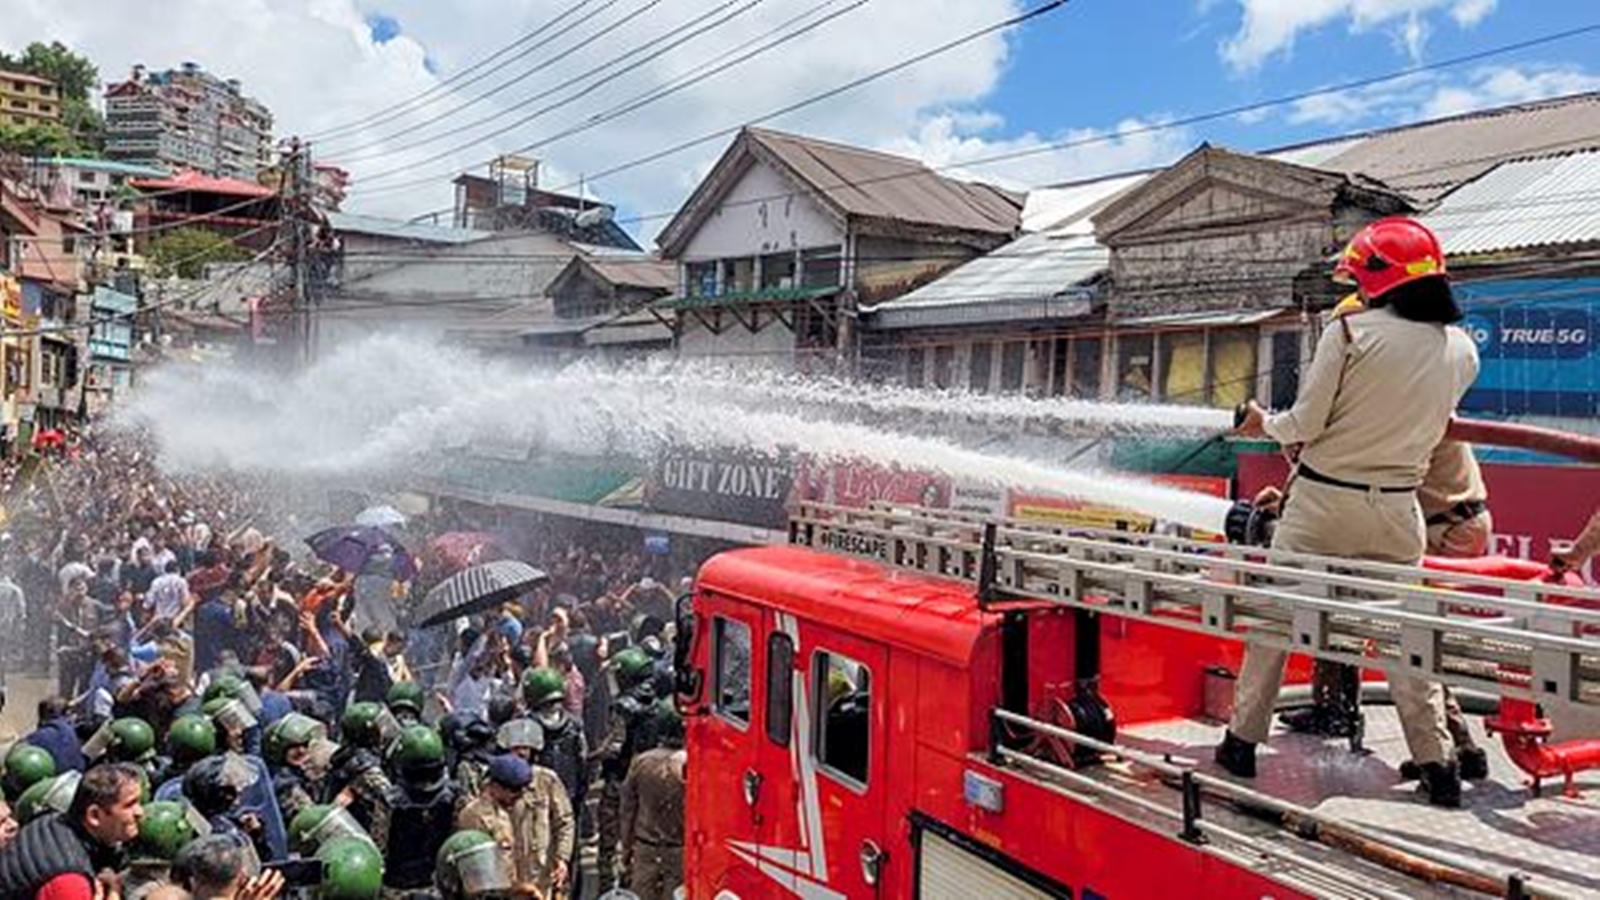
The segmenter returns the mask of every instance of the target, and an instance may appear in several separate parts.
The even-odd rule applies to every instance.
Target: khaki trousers
[[[1482,556],[1488,552],[1493,529],[1492,517],[1487,510],[1470,519],[1458,522],[1453,521],[1427,526],[1426,537],[1426,550],[1429,555],[1456,558],[1468,558]]]
[[[1414,493],[1388,494],[1347,489],[1297,478],[1288,497],[1273,540],[1274,549],[1339,557],[1414,565],[1421,559],[1425,545],[1425,527]],[[1235,708],[1229,729],[1237,738],[1253,743],[1263,743],[1267,739],[1287,660],[1286,652],[1248,643],[1236,685]],[[1391,677],[1390,689],[1413,759],[1420,764],[1443,762],[1450,756],[1450,738],[1445,728],[1442,692],[1439,685],[1415,678]]]
[[[632,852],[632,872],[628,888],[642,900],[672,900],[674,890],[683,883],[683,849],[677,846],[655,846],[637,842]]]

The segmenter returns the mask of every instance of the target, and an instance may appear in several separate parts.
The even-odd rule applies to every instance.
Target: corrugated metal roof
[[[599,275],[615,285],[637,287],[652,290],[675,291],[678,285],[677,270],[675,265],[652,256],[640,255],[629,257],[608,255],[592,258],[585,258],[585,262]]]
[[[1470,255],[1533,247],[1600,242],[1600,152],[1591,151],[1504,163],[1448,195],[1423,221],[1438,233],[1447,255]]]
[[[1030,191],[1022,215],[1022,227],[1026,232],[1069,229],[1073,234],[1091,234],[1094,228],[1088,218],[1099,209],[1127,191],[1141,184],[1151,176],[1154,172],[1137,172]]]
[[[1221,327],[1253,325],[1261,323],[1291,311],[1287,306],[1283,308],[1224,311],[1209,311],[1165,314],[1117,320],[1118,326],[1151,327],[1181,326],[1186,327]]]
[[[124,175],[140,178],[164,178],[170,175],[169,171],[160,167],[109,160],[75,157],[58,157],[39,157],[32,160],[32,165],[39,167],[57,167]]]
[[[874,328],[911,328],[1014,319],[1019,311],[1042,317],[1081,316],[1089,311],[1082,284],[1109,266],[1110,251],[1096,242],[1092,236],[1065,231],[1028,234],[984,256],[973,259],[932,282],[895,299],[861,310],[871,316]],[[1063,298],[1074,302],[1051,307],[1047,301]]]
[[[343,212],[328,212],[327,217],[330,226],[337,232],[361,234],[434,243],[461,244],[494,236],[492,232],[438,226]]]
[[[918,161],[889,154],[754,127],[745,131],[751,140],[774,155],[800,179],[841,210],[852,216],[902,221],[989,233],[1010,234],[1016,231],[1023,197],[990,185],[942,176]]]

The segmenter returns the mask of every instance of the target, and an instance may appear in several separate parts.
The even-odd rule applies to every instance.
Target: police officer
[[[687,755],[684,749],[684,724],[669,701],[656,706],[656,729],[659,746],[641,753],[633,762],[623,785],[621,807],[621,835],[625,864],[631,875],[629,887],[642,900],[671,900],[674,891],[683,881],[683,840],[685,783]]]
[[[456,712],[448,715],[441,721],[441,730],[445,739],[455,778],[463,798],[477,797],[485,783],[488,765],[496,753],[497,732],[492,724],[475,712]]]
[[[314,744],[326,739],[326,728],[318,721],[300,713],[291,712],[268,727],[263,734],[264,757],[272,774],[274,790],[282,815],[290,820],[301,811],[319,801],[323,796],[325,772],[314,771],[312,760]]]
[[[524,703],[543,731],[543,746],[536,758],[537,764],[554,772],[563,784],[571,806],[580,820],[580,834],[586,827],[593,828],[586,806],[586,797],[592,777],[583,723],[567,711],[565,700],[565,678],[553,668],[531,669],[523,676],[522,689]],[[581,896],[583,875],[575,851],[569,867],[573,874],[573,896]],[[587,818],[589,826],[582,825]]]
[[[435,866],[435,887],[442,900],[505,900],[513,894],[512,871],[496,839],[483,831],[463,830],[452,835],[440,849]]]
[[[169,728],[165,742],[166,757],[158,768],[159,773],[154,780],[158,785],[183,776],[191,766],[218,751],[216,728],[210,719],[202,715],[191,714],[178,717]]]
[[[1436,236],[1414,220],[1393,217],[1370,224],[1355,234],[1336,267],[1336,276],[1353,281],[1367,309],[1338,317],[1323,333],[1293,408],[1271,415],[1251,403],[1238,430],[1242,435],[1271,437],[1286,447],[1297,447],[1297,464],[1273,539],[1275,549],[1406,564],[1419,563],[1426,546],[1425,526],[1416,494],[1455,407],[1477,374],[1477,351],[1467,334],[1446,326],[1462,317],[1445,276],[1445,261]],[[1444,721],[1440,687],[1418,679],[1395,675],[1389,683],[1412,755],[1421,767],[1423,790],[1434,805],[1459,806],[1461,781]],[[1215,758],[1235,776],[1254,777],[1256,746],[1267,738],[1287,654],[1252,643],[1248,644],[1236,688],[1235,711]]]
[[[369,841],[348,837],[331,841],[319,848],[316,858],[323,863],[323,878],[315,893],[317,900],[374,900],[383,894],[386,881],[385,859]]]
[[[421,723],[426,699],[425,692],[421,685],[410,681],[400,681],[391,686],[386,697],[387,707],[402,727]]]
[[[430,886],[432,865],[442,843],[449,836],[459,793],[448,775],[442,738],[430,725],[414,724],[403,729],[389,752],[388,767],[394,784],[376,810],[370,833],[389,864],[383,877],[386,891],[403,892],[425,890]]]
[[[3,789],[5,798],[14,802],[18,801],[24,792],[36,784],[54,778],[57,773],[54,760],[46,750],[29,744],[17,744],[6,754],[4,762],[4,773],[0,780],[0,785]]]
[[[125,900],[136,900],[157,886],[170,883],[171,865],[182,849],[195,839],[209,833],[208,825],[191,813],[185,803],[173,801],[157,801],[146,805],[139,826],[139,836],[129,847],[128,864],[122,875],[122,892]]]
[[[390,737],[399,734],[399,725],[384,705],[374,702],[357,702],[348,706],[340,719],[340,746],[331,759],[327,794],[345,806],[364,828],[371,828],[377,808],[394,787],[383,767],[383,753]]]
[[[639,753],[654,746],[654,709],[656,702],[653,680],[654,669],[651,658],[642,649],[630,648],[617,654],[609,664],[617,686],[612,703],[607,735],[593,755],[599,760],[602,790],[598,813],[599,845],[597,859],[597,872],[602,886],[614,884],[619,876],[616,865],[620,835],[620,813],[622,786],[633,758]]]
[[[314,856],[323,845],[342,838],[358,838],[372,843],[371,836],[344,807],[334,804],[314,804],[300,811],[290,822],[288,832],[291,849],[303,857]]]
[[[190,768],[183,778],[182,795],[208,824],[212,833],[232,837],[250,846],[258,860],[275,858],[276,854],[268,841],[264,825],[259,815],[243,807],[240,802],[243,790],[255,782],[258,773],[241,757],[230,753],[206,758]]]
[[[519,756],[507,753],[492,760],[484,793],[463,808],[457,820],[457,829],[480,831],[493,837],[503,854],[517,891],[549,898],[565,888],[575,844],[575,818],[559,779],[551,771],[534,766]]]

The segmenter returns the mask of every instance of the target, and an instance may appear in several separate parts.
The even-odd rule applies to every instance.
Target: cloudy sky
[[[498,153],[521,152],[544,161],[544,187],[566,188],[583,179],[590,193],[618,203],[625,223],[648,242],[722,149],[726,137],[595,178],[689,140],[731,128],[1041,5],[1045,0],[182,0],[152,6],[127,0],[3,0],[0,46],[12,51],[32,40],[60,40],[93,57],[106,81],[122,80],[135,62],[159,69],[190,60],[243,83],[276,112],[279,133],[310,136],[320,161],[342,164],[357,177],[351,209],[405,218],[449,207],[453,174],[482,169]],[[1190,125],[1178,124],[1197,115],[1469,55],[1586,25],[1600,13],[1589,0],[1074,0],[1020,27],[989,35],[867,86],[768,121],[767,125],[910,154],[966,174],[1026,187],[1170,161],[1203,140],[1241,148],[1259,148],[1600,86],[1599,35],[1592,33],[1368,87]]]

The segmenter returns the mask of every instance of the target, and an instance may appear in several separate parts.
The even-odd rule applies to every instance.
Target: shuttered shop
[[[919,900],[1054,900],[1071,894],[1049,892],[1006,871],[990,861],[961,847],[933,831],[924,830],[920,835]]]

